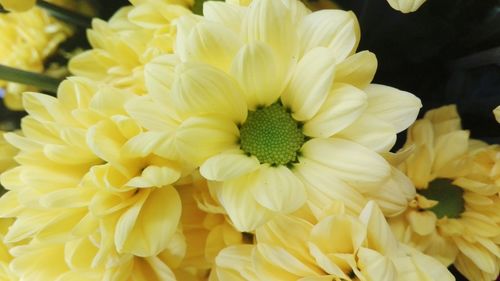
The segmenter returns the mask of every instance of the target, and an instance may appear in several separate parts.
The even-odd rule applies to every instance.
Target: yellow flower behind
[[[402,166],[403,171],[409,176],[417,188],[417,195],[410,203],[410,208],[402,215],[389,221],[399,239],[414,246],[425,253],[435,257],[447,266],[453,263],[458,270],[470,280],[487,281],[493,280],[499,275],[500,245],[500,211],[497,207],[500,203],[499,157],[500,149],[497,145],[490,146],[475,140],[470,140],[468,131],[462,130],[455,105],[427,111],[423,119],[416,121],[409,131],[406,146],[414,146],[414,151]]]
[[[177,164],[167,159],[156,156],[132,157],[120,152],[127,140],[143,130],[124,112],[124,103],[134,95],[128,91],[123,91],[82,78],[75,77],[65,81],[60,85],[57,98],[37,93],[24,93],[24,105],[29,115],[23,119],[21,125],[23,136],[11,133],[5,135],[9,142],[20,150],[16,159],[20,165],[2,174],[1,183],[9,191],[0,198],[0,216],[6,218],[16,218],[3,239],[7,243],[22,243],[21,249],[33,247],[45,249],[55,243],[61,248],[70,247],[77,240],[92,244],[95,249],[90,257],[92,266],[110,270],[115,260],[140,261],[160,255],[173,243],[179,248],[184,240],[176,238],[181,214],[181,204],[179,196],[172,184],[182,177]],[[34,258],[47,252],[27,250],[30,256],[23,261]],[[28,269],[16,274],[37,274]]]
[[[251,2],[248,7],[228,2],[205,1],[204,17],[185,15],[176,22],[177,35],[173,55],[160,56],[145,66],[145,80],[148,96],[135,98],[127,104],[127,112],[148,130],[130,140],[138,146],[149,143],[147,153],[179,159],[187,170],[199,169],[202,176],[209,180],[211,192],[221,204],[239,231],[250,232],[277,214],[294,212],[305,204],[314,208],[334,199],[346,200],[348,210],[359,213],[369,198],[384,194],[389,195],[390,181],[405,181],[379,153],[388,152],[395,142],[396,133],[403,130],[413,122],[421,105],[420,100],[411,94],[387,86],[370,84],[375,72],[377,63],[374,55],[367,51],[356,53],[359,36],[359,26],[353,13],[337,10],[324,10],[312,13],[300,1],[258,0]],[[396,208],[384,211],[393,215],[403,211],[407,203],[406,197],[396,187]],[[142,149],[129,153],[141,155],[146,152]]]
[[[374,202],[370,201],[364,208],[358,217],[346,214],[341,203],[313,223],[293,216],[280,216],[256,230],[256,245],[240,245],[226,248],[216,257],[216,266],[211,279],[220,281],[267,280],[285,281],[304,280],[318,281],[323,280],[375,280],[380,281],[407,280],[432,281],[454,280],[453,275],[436,260],[398,242],[393,235],[381,211]]]
[[[175,30],[170,23],[182,15],[192,13],[186,8],[176,4],[180,1],[168,0],[144,0],[140,1],[130,1],[135,5],[122,8],[107,22],[95,18],[92,23],[92,27],[87,34],[92,49],[85,51],[71,59],[68,66],[71,72],[77,75],[104,82],[119,88],[128,89],[138,94],[145,94],[143,71],[144,65],[157,56],[173,52],[173,46],[175,39]]]
[[[0,34],[0,64],[24,70],[40,73],[44,71],[44,60],[50,55],[55,52],[59,44],[72,34],[72,30],[66,25],[54,19],[41,9],[37,8],[33,8],[27,12],[0,14],[0,28],[2,31]],[[16,110],[22,110],[21,94],[26,91],[36,90],[29,86],[6,81],[0,81],[0,88],[5,89],[5,94],[4,101],[7,107]]]

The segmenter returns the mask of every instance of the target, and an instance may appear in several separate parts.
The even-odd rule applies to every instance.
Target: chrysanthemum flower
[[[141,158],[129,157],[120,150],[128,139],[141,132],[141,128],[124,112],[124,103],[134,95],[130,92],[122,91],[81,78],[71,78],[60,85],[57,98],[35,93],[24,93],[24,106],[30,115],[22,119],[22,136],[11,133],[6,134],[6,139],[20,150],[16,158],[20,165],[2,174],[1,182],[9,191],[0,198],[0,216],[16,219],[5,236],[4,242],[29,244],[20,246],[45,248],[55,243],[64,248],[78,239],[94,244],[95,250],[87,257],[94,267],[104,266],[107,271],[115,260],[158,257],[175,239],[181,212],[181,203],[178,193],[172,185],[181,175],[175,163],[166,159],[150,155]],[[46,253],[34,251],[31,255]],[[56,280],[51,278],[42,280]]]
[[[414,152],[403,165],[403,170],[412,180],[417,188],[418,196],[410,203],[411,208],[399,217],[390,220],[391,226],[400,239],[413,245],[424,252],[439,259],[445,265],[454,264],[456,268],[470,280],[487,281],[493,280],[499,275],[500,241],[500,211],[497,207],[500,203],[499,159],[500,149],[496,146],[488,146],[478,141],[470,140],[468,131],[462,130],[455,106],[446,106],[427,112],[423,119],[417,121],[410,129],[406,146],[414,146]]]
[[[93,28],[88,31],[88,39],[92,48],[72,58],[69,63],[69,68],[72,73],[80,76],[107,83],[116,87],[131,90],[138,94],[145,94],[143,72],[144,65],[157,56],[163,54],[172,53],[175,39],[175,30],[171,25],[172,21],[182,15],[191,13],[187,8],[174,4],[180,2],[186,4],[191,1],[159,0],[132,1],[134,6],[125,7],[118,11],[108,22],[98,19],[94,19],[92,24]]]
[[[2,31],[0,34],[0,64],[21,69],[39,73],[44,71],[44,60],[56,50],[57,46],[67,38],[73,32],[69,27],[51,17],[44,11],[38,8],[34,8],[26,12],[16,13],[0,14],[0,28]],[[0,87],[5,89],[5,95],[4,99],[5,103],[9,108],[17,110],[22,110],[21,93],[35,88],[16,83],[4,81],[0,81]],[[22,1],[13,1],[16,2],[24,2]]]
[[[182,162],[194,169],[200,167],[201,174],[210,181],[211,192],[224,207],[238,231],[251,231],[278,213],[291,213],[307,202],[314,207],[320,200],[343,199],[352,212],[359,212],[370,196],[380,194],[385,182],[394,177],[389,164],[378,153],[387,152],[394,143],[397,134],[413,122],[421,105],[419,99],[409,93],[386,86],[370,84],[376,68],[376,56],[366,51],[355,54],[359,32],[358,23],[353,13],[336,10],[324,10],[312,13],[298,0],[256,0],[247,7],[223,2],[205,2],[204,17],[192,16],[181,17],[176,24],[177,32],[175,55],[160,57],[146,66],[146,84],[149,96],[136,99],[127,104],[127,112],[145,128],[149,130],[131,141],[138,144],[150,143],[145,149],[138,149],[137,155],[150,152],[162,156],[178,156]]]
[[[282,216],[257,229],[256,234],[257,245],[232,246],[223,250],[216,259],[216,267],[211,280],[227,281],[260,280],[278,280],[282,281],[293,280],[375,280],[379,281],[410,280],[431,281],[454,280],[453,276],[436,260],[398,242],[394,237],[382,213],[375,203],[372,201],[367,204],[358,217],[345,214],[341,204],[314,223],[292,216]]]
[[[388,0],[388,2],[393,9],[406,13],[414,12],[420,8],[420,6],[426,2],[426,0]]]

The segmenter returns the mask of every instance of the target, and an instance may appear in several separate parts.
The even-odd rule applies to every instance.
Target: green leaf
[[[10,67],[4,65],[0,65],[0,80],[2,80],[24,84],[33,86],[39,89],[52,93],[56,93],[58,85],[61,81],[58,79],[41,74],[22,70]]]

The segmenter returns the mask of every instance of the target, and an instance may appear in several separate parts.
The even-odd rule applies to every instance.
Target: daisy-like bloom
[[[499,124],[500,122],[500,106],[499,106],[495,108],[493,112],[496,119]]]
[[[274,280],[278,281],[307,280],[315,281],[328,280],[371,280],[384,281],[409,280],[422,281],[455,280],[452,274],[436,260],[398,242],[392,233],[381,211],[374,202],[370,201],[364,208],[358,217],[346,214],[341,204],[336,204],[317,221],[313,223],[294,216],[282,216],[257,229],[256,234],[256,245],[240,245],[226,248],[216,257],[216,267],[210,280],[228,281],[259,280]]]
[[[66,39],[72,32],[69,27],[51,17],[44,11],[38,8],[34,8],[26,12],[16,13],[0,14],[0,28],[2,31],[0,34],[0,64],[24,70],[40,73],[44,71],[44,60],[56,50],[58,45]],[[4,101],[7,107],[16,110],[22,110],[21,92],[35,89],[32,87],[12,82],[0,81],[0,88],[4,88],[5,92]]]
[[[403,170],[411,179],[417,188],[417,195],[410,203],[410,207],[404,214],[389,221],[399,239],[414,246],[425,253],[435,257],[447,266],[453,263],[458,270],[470,280],[487,281],[493,280],[499,275],[500,241],[500,211],[497,207],[500,203],[498,193],[500,189],[499,171],[500,163],[500,150],[498,146],[489,146],[481,142],[469,139],[469,132],[461,129],[460,120],[455,106],[446,106],[428,112],[410,128],[406,146],[414,146],[414,151],[402,166]]]
[[[143,72],[144,65],[157,56],[163,54],[172,53],[175,36],[175,30],[171,25],[172,21],[182,15],[192,13],[185,7],[176,4],[190,5],[193,1],[159,0],[136,0],[131,1],[134,6],[125,7],[118,11],[108,22],[95,18],[92,23],[92,29],[88,31],[87,35],[92,48],[72,58],[69,63],[69,68],[72,73],[80,76],[107,83],[116,87],[131,90],[138,94],[145,94]]]
[[[368,51],[355,53],[359,32],[358,23],[353,13],[337,10],[324,10],[312,13],[298,0],[258,0],[250,3],[248,7],[226,2],[205,2],[203,16],[183,16],[176,22],[177,35],[174,55],[159,57],[146,66],[145,75],[148,96],[137,98],[127,104],[127,112],[148,131],[131,140],[139,151],[129,153],[140,155],[147,153],[171,157],[177,156],[186,167],[199,168],[202,176],[209,180],[211,193],[224,208],[237,229],[242,232],[250,232],[276,214],[294,212],[307,202],[313,208],[325,200],[340,199],[345,201],[350,212],[359,213],[370,197],[381,195],[391,180],[400,181],[400,176],[379,153],[386,153],[393,145],[397,134],[413,122],[421,105],[419,99],[409,93],[386,86],[370,84],[376,69],[376,57]],[[407,200],[398,193],[394,196],[404,204],[391,212],[397,213],[406,209]]]
[[[393,9],[406,13],[414,12],[420,8],[420,6],[426,2],[426,0],[388,0],[388,2]]]
[[[21,120],[22,136],[10,132],[4,137],[20,151],[15,159],[20,165],[1,174],[1,183],[9,191],[0,198],[0,217],[16,219],[4,237],[4,243],[20,243],[26,251],[13,252],[14,256],[25,262],[36,258],[43,259],[45,254],[52,250],[34,251],[32,247],[44,249],[57,246],[63,249],[70,247],[86,247],[89,243],[95,246],[84,255],[94,269],[102,267],[105,271],[111,270],[118,261],[148,262],[169,270],[166,266],[156,262],[156,258],[163,259],[163,252],[171,247],[183,249],[183,239],[176,238],[181,214],[181,201],[176,189],[172,185],[182,176],[175,162],[157,156],[131,157],[121,151],[122,146],[131,138],[143,130],[124,112],[124,103],[135,95],[130,92],[123,91],[82,78],[71,78],[60,85],[57,98],[37,93],[25,93],[23,97],[24,105],[29,115]],[[25,270],[15,270],[20,277],[38,273],[31,267]],[[124,266],[121,273],[140,274],[140,272],[129,272],[129,266]],[[46,279],[27,278],[23,280],[57,280],[51,276]],[[66,255],[71,252],[64,252],[67,267],[73,270]],[[110,280],[121,280],[116,276]]]

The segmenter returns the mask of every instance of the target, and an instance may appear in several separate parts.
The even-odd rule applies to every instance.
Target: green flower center
[[[455,185],[453,185],[451,180],[447,179],[436,179],[430,183],[428,188],[424,190],[420,190],[419,193],[429,199],[434,200],[439,202],[434,207],[427,209],[435,213],[438,218],[448,217],[449,218],[458,218],[465,209],[464,204],[463,193],[464,193],[463,189]]]
[[[260,108],[255,111],[249,111],[247,119],[244,124],[240,126],[240,141],[241,149],[248,154],[256,156],[261,163],[267,163],[273,166],[282,165],[287,165],[297,161],[298,151],[304,142],[305,138],[298,122],[293,119],[290,113],[279,102],[264,108]]]

